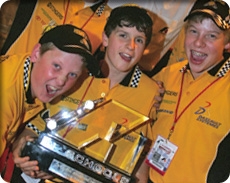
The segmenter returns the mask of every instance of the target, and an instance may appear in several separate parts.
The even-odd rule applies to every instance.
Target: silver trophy
[[[139,158],[142,152],[147,139],[141,133],[144,124],[146,124],[149,118],[129,108],[114,100],[103,102],[103,99],[93,100],[88,100],[79,108],[71,111],[63,110],[59,112],[51,117],[46,119],[46,128],[35,141],[27,143],[23,151],[23,156],[30,156],[31,159],[38,160],[40,169],[55,176],[65,182],[88,183],[102,183],[106,182],[123,183],[128,183],[135,182],[135,178],[133,177],[133,173]]]

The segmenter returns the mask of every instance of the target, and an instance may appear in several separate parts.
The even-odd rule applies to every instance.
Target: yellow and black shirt
[[[14,138],[16,134],[18,129],[22,123],[30,119],[37,114],[43,109],[43,105],[40,101],[36,99],[32,99],[31,95],[30,86],[30,76],[32,65],[30,61],[30,56],[26,55],[15,56],[17,55],[5,58],[0,64],[1,76],[1,86],[0,99],[1,103],[0,114],[0,133],[1,141],[0,152],[0,156],[1,156],[6,146],[6,144],[11,142]]]
[[[25,0],[21,0],[16,14],[15,19],[5,43],[1,51],[1,54],[17,54],[29,52],[33,49],[33,47],[38,41],[44,31],[53,27],[54,26],[64,24],[72,24],[78,27],[83,29],[88,35],[92,45],[92,52],[94,53],[101,43],[102,35],[103,30],[108,16],[110,15],[111,9],[104,0],[92,5],[84,8],[85,4],[84,0],[70,0],[64,1],[48,0],[30,0],[30,2]]]
[[[163,176],[158,173],[154,169],[150,168],[150,178],[154,183],[181,182],[222,182],[228,177],[230,170],[230,156],[229,152],[230,146],[230,113],[228,112],[230,109],[230,58],[228,53],[228,57],[213,68],[200,76],[194,80],[186,61],[165,68],[153,78],[163,81],[166,91],[162,103],[158,112],[158,118],[153,126],[152,131],[154,142],[159,134],[166,139],[174,122],[176,108],[178,109],[177,120],[174,131],[169,140],[178,147],[178,149],[166,172]],[[183,86],[181,83],[182,75],[184,75]],[[181,94],[181,98],[178,106],[178,99]]]

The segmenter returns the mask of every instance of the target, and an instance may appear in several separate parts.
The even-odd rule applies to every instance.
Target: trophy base
[[[53,136],[45,134],[41,134],[41,136],[36,140],[32,142],[27,143],[23,150],[22,156],[29,156],[31,160],[37,160],[39,163],[39,168],[43,171],[53,175],[58,178],[65,182],[84,183],[106,183],[110,182],[121,183],[129,183],[134,182],[134,179],[130,176],[124,173],[105,163],[99,161],[93,158],[65,143],[59,139]]]

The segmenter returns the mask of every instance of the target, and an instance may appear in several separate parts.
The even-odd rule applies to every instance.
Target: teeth
[[[124,56],[130,59],[132,58],[129,54],[123,53],[123,57]]]
[[[131,56],[125,53],[123,53],[124,56],[132,58],[131,57]]]
[[[52,94],[56,93],[54,92],[56,91],[50,91],[47,93]]]
[[[58,88],[51,86],[47,86],[47,92],[50,94],[55,94],[53,93],[57,92]]]
[[[55,91],[58,89],[52,86],[50,86],[48,87],[52,90],[56,90]]]
[[[120,53],[120,55],[123,59],[127,61],[131,61],[132,59],[132,57],[128,54],[124,53]]]
[[[195,56],[200,56],[198,57],[205,56],[205,54],[199,52],[193,51],[192,50],[192,54]]]

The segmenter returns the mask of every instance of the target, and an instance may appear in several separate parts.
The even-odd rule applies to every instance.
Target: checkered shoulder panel
[[[135,70],[134,74],[131,81],[130,86],[131,87],[135,88],[138,87],[139,82],[141,77],[142,72],[138,66],[137,66]]]
[[[217,75],[219,77],[223,77],[230,69],[230,56],[227,61],[225,63],[220,70]]]
[[[26,124],[26,127],[32,130],[37,134],[39,135],[41,132],[42,131],[38,130],[38,128],[36,126],[29,122],[29,123]]]
[[[23,81],[24,85],[24,89],[26,90],[28,86],[29,82],[29,76],[30,62],[30,58],[29,57],[25,60],[24,67],[24,83]]]

